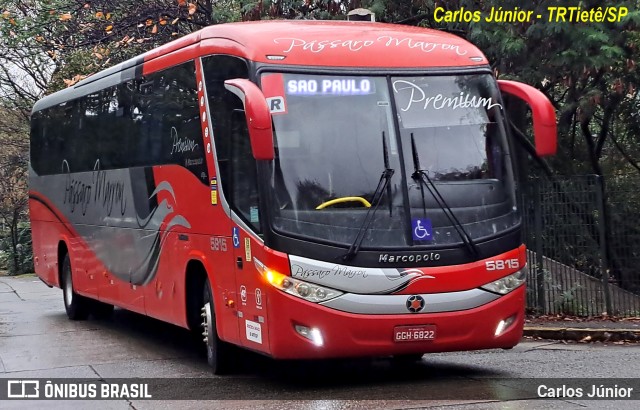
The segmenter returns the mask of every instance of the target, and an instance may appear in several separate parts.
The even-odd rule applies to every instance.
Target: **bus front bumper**
[[[271,292],[269,306],[269,335],[271,356],[280,359],[299,359],[380,356],[487,349],[492,348],[511,348],[519,342],[522,336],[524,321],[525,289],[524,284],[510,293],[476,308],[453,312],[377,315],[348,313],[305,301],[278,291]],[[398,326],[412,326],[418,328],[427,325],[432,325],[427,328],[435,330],[434,340],[408,341],[394,341]]]

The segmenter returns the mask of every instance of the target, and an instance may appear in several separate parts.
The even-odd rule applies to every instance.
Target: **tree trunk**
[[[13,274],[18,274],[20,265],[19,257],[18,252],[18,230],[17,223],[19,214],[17,210],[14,210],[10,224],[10,230],[11,242],[13,258]]]

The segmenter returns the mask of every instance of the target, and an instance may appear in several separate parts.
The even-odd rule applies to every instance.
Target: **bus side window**
[[[231,120],[232,112],[238,108],[242,108],[242,104],[239,99],[225,88],[224,81],[235,78],[248,78],[248,69],[245,61],[236,57],[221,55],[214,55],[203,58],[203,64],[205,81],[210,113],[210,119],[215,147],[215,153],[219,171],[218,177],[222,186],[223,196],[228,197],[230,177],[231,133]]]
[[[104,133],[103,137],[104,141],[104,149],[99,150],[102,156],[100,157],[101,165],[107,159],[106,167],[110,169],[117,168],[124,168],[130,166],[130,158],[129,158],[132,128],[131,127],[130,113],[132,101],[132,96],[127,87],[127,83],[123,83],[106,90],[107,94],[103,98],[108,100],[107,112],[102,121]]]
[[[245,61],[237,57],[222,55],[214,55],[203,58],[204,73],[216,159],[219,172],[218,176],[224,197],[229,203],[231,208],[248,224],[257,232],[261,232],[259,220],[256,164],[251,151],[250,144],[242,102],[238,97],[226,89],[224,85],[225,80],[237,78],[248,78],[248,68]]]
[[[155,148],[152,143],[152,139],[160,122],[153,118],[152,99],[153,81],[146,78],[135,79],[134,85],[132,119],[134,124],[133,131],[133,138],[134,138],[132,151],[133,157],[133,163],[136,166],[148,166],[153,164],[153,158],[155,154]]]
[[[241,216],[254,227],[257,232],[260,232],[260,227],[258,209],[258,196],[257,173],[256,161],[253,156],[247,126],[245,114],[243,110],[235,110],[232,114],[231,123],[232,132],[231,137],[231,179],[232,203]]]
[[[34,171],[40,175],[54,174],[62,172],[63,166],[63,151],[65,142],[62,130],[62,120],[64,117],[63,112],[58,105],[33,114],[34,116],[34,123],[32,142],[33,145],[30,151],[31,155],[31,160]]]
[[[165,127],[163,139],[167,142],[163,148],[168,154],[171,162],[182,165],[208,185],[209,181],[204,154],[205,151],[201,128],[196,85],[195,66],[194,62],[190,62],[165,70],[162,93],[163,121]]]
[[[185,167],[203,183],[208,185],[209,181],[204,153],[205,147],[202,137],[198,104],[195,74],[195,63],[190,61],[179,65],[147,75],[130,86],[133,90],[133,101],[128,116],[134,124],[135,133],[132,145],[136,165],[143,166],[166,164],[176,164]]]
[[[85,133],[86,127],[81,128],[81,123],[84,116],[84,106],[82,98],[67,102],[64,111],[64,116],[62,128],[66,146],[71,148],[66,150],[71,156],[63,159],[67,161],[71,171],[86,171],[92,169],[96,158],[96,152],[94,140],[91,135]]]

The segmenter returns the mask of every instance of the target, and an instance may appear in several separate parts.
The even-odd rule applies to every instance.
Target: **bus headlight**
[[[525,282],[528,271],[526,264],[524,268],[514,273],[497,280],[481,286],[482,289],[486,290],[503,295],[504,295],[514,290],[520,286]]]
[[[254,257],[255,266],[269,284],[289,294],[311,302],[317,303],[326,301],[337,297],[343,294],[343,292],[307,282],[287,276],[268,268],[262,263]]]

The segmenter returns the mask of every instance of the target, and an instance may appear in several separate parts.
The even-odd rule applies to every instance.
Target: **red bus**
[[[317,358],[371,356],[418,358],[429,352],[513,347],[522,337],[526,265],[516,193],[514,151],[501,94],[512,94],[530,105],[537,153],[550,156],[556,149],[555,112],[547,99],[533,87],[510,81],[496,81],[484,55],[477,48],[455,35],[419,28],[363,22],[273,21],[226,24],[208,27],[101,72],[37,102],[32,111],[30,179],[30,208],[36,273],[47,285],[62,287],[66,312],[71,320],[110,314],[114,305],[203,333],[209,362],[217,374],[230,370],[235,345],[276,358]]]

